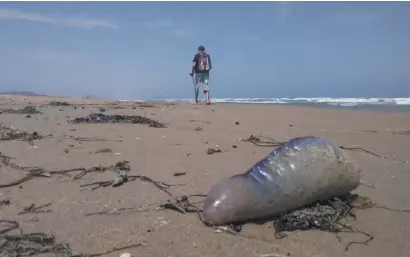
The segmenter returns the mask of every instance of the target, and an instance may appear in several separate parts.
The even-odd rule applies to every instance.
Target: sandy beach
[[[0,96],[0,120],[3,126],[41,135],[46,137],[32,143],[22,140],[5,140],[0,142],[0,153],[12,157],[11,162],[23,166],[34,166],[49,170],[58,170],[112,165],[120,161],[129,161],[131,168],[130,175],[142,175],[169,184],[185,184],[167,189],[174,196],[207,193],[211,186],[223,178],[245,171],[274,148],[260,147],[242,140],[252,135],[264,135],[283,142],[294,137],[310,135],[321,136],[346,147],[358,146],[383,157],[376,156],[360,151],[347,152],[362,169],[364,183],[373,187],[361,185],[355,192],[381,205],[397,209],[410,209],[410,165],[409,161],[410,135],[410,114],[355,110],[342,110],[289,106],[234,104],[194,105],[187,103],[142,103],[48,97]],[[246,237],[217,232],[201,223],[195,213],[182,214],[173,210],[120,212],[115,215],[85,215],[121,208],[143,206],[165,201],[171,197],[147,181],[130,181],[118,187],[107,186],[93,190],[83,184],[114,180],[118,175],[111,171],[89,173],[77,180],[72,178],[79,172],[69,173],[70,177],[60,174],[37,177],[15,186],[0,188],[0,201],[10,200],[9,204],[0,204],[0,219],[17,220],[25,232],[42,232],[54,234],[57,241],[68,243],[75,252],[97,253],[132,244],[142,244],[138,247],[108,254],[103,256],[119,256],[121,252],[130,252],[133,256],[174,257],[246,257],[269,256],[320,257],[387,257],[410,256],[410,213],[374,208],[357,211],[357,220],[349,220],[349,224],[375,237],[368,245],[352,245],[347,252],[343,249],[348,241],[362,239],[361,235],[342,233],[340,243],[335,234],[318,231],[290,232],[285,239],[275,239],[273,228],[267,225],[245,225],[242,232]],[[74,124],[67,121],[92,113],[138,115],[166,124],[164,129],[141,124]],[[1,164],[0,184],[6,184],[26,176],[24,171]],[[29,105],[35,106],[42,114],[10,114],[4,109],[19,109]],[[19,213],[32,204],[38,206],[51,203],[46,209],[51,211]],[[221,149],[221,153],[207,154],[207,147]],[[60,106],[50,105],[51,100],[70,104]],[[187,173],[179,177],[174,173]],[[200,201],[201,197],[191,198]]]

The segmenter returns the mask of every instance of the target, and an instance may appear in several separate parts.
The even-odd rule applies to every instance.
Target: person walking
[[[211,102],[210,103],[209,83],[210,71],[212,68],[211,58],[209,54],[205,52],[205,47],[202,45],[198,47],[197,52],[194,57],[192,61],[192,68],[190,76],[194,78],[195,73],[195,79],[193,79],[194,83],[195,91],[195,95],[194,104],[198,104],[199,89],[202,84],[203,86],[203,91],[205,95],[206,99],[206,103],[208,106]]]

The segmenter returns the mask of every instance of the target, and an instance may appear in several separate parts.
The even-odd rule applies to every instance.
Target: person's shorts
[[[202,84],[204,88],[204,92],[210,91],[209,90],[209,73],[196,73],[195,76],[195,85],[198,89],[201,85]]]

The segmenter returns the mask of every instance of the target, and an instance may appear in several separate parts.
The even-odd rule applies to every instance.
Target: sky
[[[210,81],[211,96],[219,98],[236,97],[410,97],[410,2],[250,2],[45,2],[0,2],[0,91],[25,90],[41,93],[79,97],[89,96],[114,99],[189,98],[193,96],[192,80],[189,75],[192,59],[199,45],[204,45],[211,56],[213,65]]]

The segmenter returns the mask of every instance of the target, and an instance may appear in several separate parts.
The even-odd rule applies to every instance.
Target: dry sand
[[[348,152],[363,170],[363,181],[376,187],[359,186],[357,193],[370,197],[374,202],[394,208],[410,208],[410,163],[400,162],[409,160],[410,136],[393,133],[410,129],[410,115],[406,114],[264,105],[228,104],[202,105],[153,103],[155,107],[139,107],[138,103],[40,97],[0,96],[0,108],[20,108],[30,104],[35,105],[45,114],[33,114],[30,118],[16,114],[0,114],[0,120],[4,126],[11,126],[31,132],[35,131],[44,135],[50,134],[54,137],[35,141],[35,147],[23,141],[0,141],[0,153],[16,158],[14,162],[22,165],[37,166],[48,169],[63,169],[113,164],[122,160],[130,161],[133,174],[145,175],[170,184],[186,184],[181,187],[174,187],[170,190],[174,195],[206,193],[212,185],[222,178],[244,171],[268,153],[272,148],[259,147],[241,140],[253,134],[271,136],[278,140],[287,140],[293,137],[308,135],[322,136],[344,146],[358,145],[388,158],[383,159],[361,152]],[[0,207],[0,218],[19,220],[25,232],[48,232],[56,235],[58,241],[68,242],[75,251],[90,253],[100,252],[132,243],[144,242],[144,246],[129,250],[134,256],[206,257],[211,256],[253,257],[263,254],[281,254],[299,257],[324,257],[355,256],[389,257],[410,256],[410,213],[388,211],[381,209],[365,209],[357,212],[357,220],[350,223],[355,227],[371,234],[376,238],[367,245],[354,245],[345,253],[344,246],[349,240],[362,238],[352,234],[342,234],[342,242],[338,241],[334,234],[317,231],[294,232],[282,240],[275,239],[273,229],[266,226],[244,225],[244,233],[257,239],[252,239],[215,232],[212,228],[204,227],[194,214],[183,215],[170,210],[158,212],[135,212],[106,216],[85,216],[86,213],[153,203],[166,200],[168,196],[147,182],[133,181],[116,188],[108,187],[92,191],[87,188],[79,188],[82,184],[113,179],[117,176],[112,172],[90,174],[78,181],[62,176],[49,178],[35,178],[19,186],[0,189],[0,200],[10,200],[12,204]],[[100,106],[104,106],[106,114],[127,114],[142,115],[168,124],[168,128],[154,128],[138,124],[68,124],[67,117],[81,117],[97,111]],[[49,213],[17,215],[25,207],[33,203],[39,205],[52,202]],[[25,173],[1,166],[0,185],[22,177]],[[106,142],[82,142],[62,138],[66,136],[108,139]],[[50,100],[67,101],[78,106],[46,106]],[[226,152],[210,155],[206,154],[206,141],[209,147],[218,147]],[[102,148],[110,148],[112,153],[90,153]],[[174,172],[186,172],[185,176],[173,177]],[[106,256],[119,256],[118,252]]]

